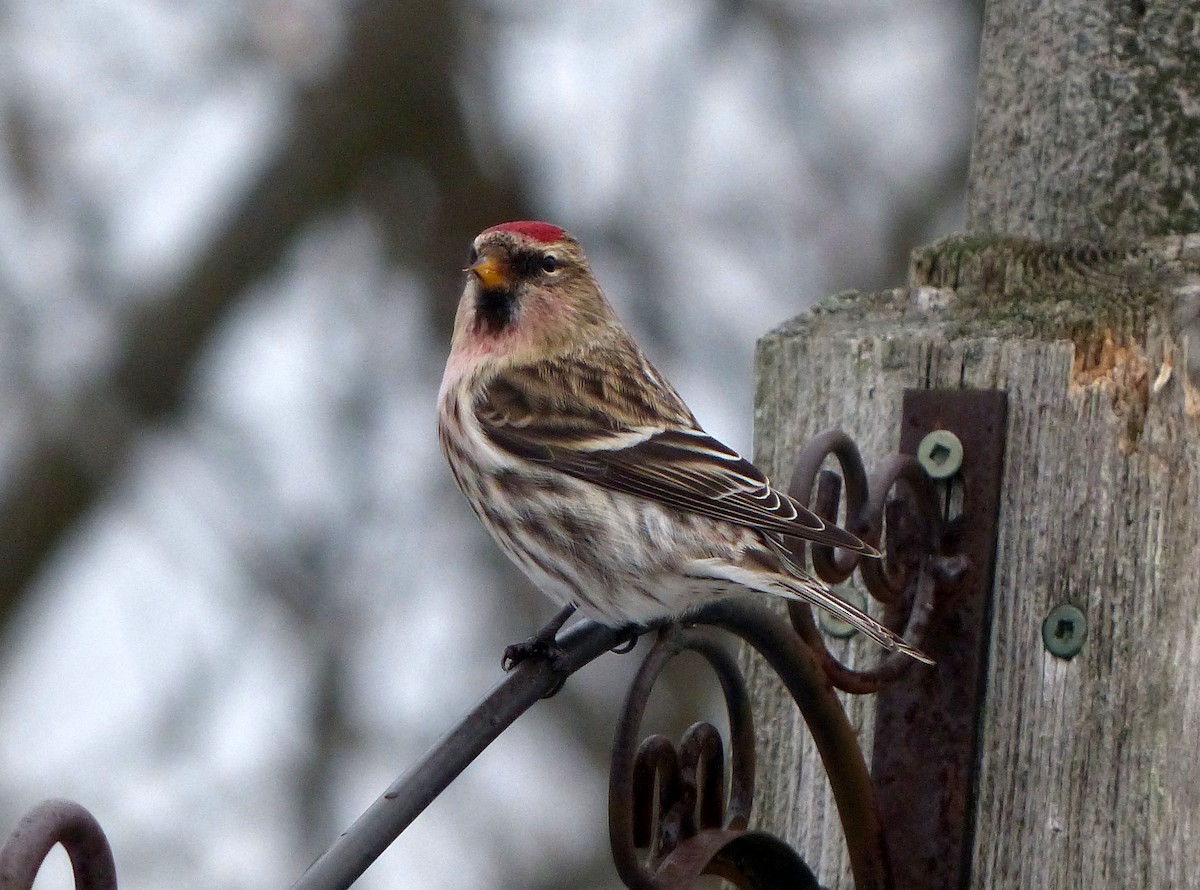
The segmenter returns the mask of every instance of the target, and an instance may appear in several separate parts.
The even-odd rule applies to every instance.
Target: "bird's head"
[[[520,221],[493,226],[476,237],[471,250],[465,286],[456,317],[452,349],[461,359],[515,361],[534,360],[562,354],[605,334],[618,322],[595,280],[578,241],[561,228],[544,222]]]

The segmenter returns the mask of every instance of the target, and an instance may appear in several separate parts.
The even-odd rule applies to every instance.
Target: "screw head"
[[[1060,604],[1049,612],[1042,624],[1042,636],[1046,650],[1060,658],[1071,659],[1081,651],[1087,634],[1087,618],[1080,609],[1070,604]]]
[[[855,627],[826,611],[822,609],[817,609],[819,626],[824,633],[835,638],[849,638],[857,632]],[[849,583],[842,583],[831,588],[832,592],[839,598],[858,609],[865,612],[867,608],[866,595],[856,586]]]
[[[933,479],[947,479],[959,471],[962,465],[964,450],[961,440],[951,430],[939,429],[930,432],[920,442],[917,449],[917,460]]]

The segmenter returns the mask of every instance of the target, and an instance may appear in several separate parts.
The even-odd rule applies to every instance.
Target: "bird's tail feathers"
[[[789,575],[759,570],[716,560],[698,560],[696,575],[709,578],[720,577],[749,589],[811,604],[826,611],[849,624],[889,651],[898,651],[926,664],[935,664],[934,660],[875,619],[836,596],[824,583],[802,571],[788,560],[787,566],[793,573]]]
[[[935,664],[935,660],[909,644],[899,635],[875,619],[838,597],[821,582],[809,577],[785,578],[773,575],[767,582],[767,591],[788,599],[804,601],[824,610],[857,629],[889,651],[898,651],[926,664]]]

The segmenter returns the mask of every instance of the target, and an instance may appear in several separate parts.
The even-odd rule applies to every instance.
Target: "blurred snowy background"
[[[981,0],[475,0],[7,0],[0,17],[0,836],[38,799],[69,795],[92,809],[111,836],[124,890],[283,887],[497,679],[502,645],[527,635],[554,611],[499,558],[450,484],[435,443],[433,406],[467,247],[478,229],[511,218],[547,218],[580,236],[613,302],[713,434],[749,450],[754,340],[765,331],[834,290],[900,285],[909,249],[957,227],[965,175]],[[606,841],[606,750],[634,659],[606,657],[517,724],[360,881],[362,888],[616,888]],[[38,887],[67,886],[65,858],[54,859]]]

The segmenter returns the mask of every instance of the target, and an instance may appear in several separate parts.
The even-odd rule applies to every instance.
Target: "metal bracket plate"
[[[977,772],[978,712],[984,695],[991,616],[991,594],[1006,432],[1007,396],[1002,390],[907,390],[904,394],[900,452],[915,456],[925,435],[936,430],[950,430],[962,443],[962,469],[950,482],[962,484],[962,512],[947,525],[942,556],[962,555],[969,561],[965,573],[953,583],[938,582],[936,614],[925,638],[925,650],[938,661],[935,669],[909,671],[878,694],[872,771],[896,887],[926,890],[960,890],[968,886],[973,839],[973,800]]]

